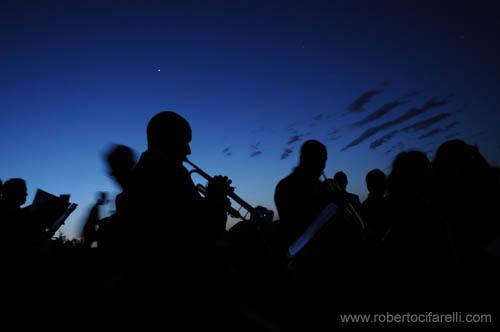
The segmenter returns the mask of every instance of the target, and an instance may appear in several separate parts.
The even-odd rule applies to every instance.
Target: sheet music
[[[49,202],[59,201],[59,197],[58,197],[43,190],[39,189],[37,189],[34,200],[33,201],[31,205],[34,208],[38,208],[43,205],[44,205]]]
[[[70,194],[64,194],[59,196],[59,197],[38,188],[31,206],[37,216],[37,218],[44,226],[45,232],[51,237],[60,227],[74,210],[76,209],[77,205],[69,202]]]
[[[315,235],[322,227],[322,226],[334,216],[338,209],[338,206],[333,203],[329,203],[326,207],[314,221],[298,239],[289,247],[288,252],[290,257],[295,256],[302,248],[306,246]]]

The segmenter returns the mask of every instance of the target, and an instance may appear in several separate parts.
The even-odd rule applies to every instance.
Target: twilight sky
[[[38,187],[55,194],[69,193],[79,207],[61,229],[68,237],[78,236],[82,221],[99,190],[116,193],[117,189],[107,175],[102,153],[113,143],[129,144],[139,155],[146,147],[145,127],[152,115],[164,110],[173,110],[187,118],[193,128],[192,160],[210,174],[223,174],[232,178],[237,193],[250,203],[274,209],[274,186],[296,166],[300,145],[304,140],[314,138],[326,143],[329,154],[326,175],[342,170],[349,176],[349,190],[365,197],[364,175],[374,167],[389,172],[392,159],[400,150],[417,149],[428,152],[430,159],[439,144],[453,136],[478,145],[491,164],[500,165],[500,112],[497,101],[500,84],[500,27],[493,1],[115,1],[0,1],[0,7],[0,179],[22,177],[28,182],[30,203]]]

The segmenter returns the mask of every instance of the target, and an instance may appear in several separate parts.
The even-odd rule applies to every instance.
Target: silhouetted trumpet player
[[[344,185],[338,180],[327,179],[323,172],[327,159],[327,150],[323,144],[315,140],[308,140],[301,147],[299,164],[292,173],[278,183],[275,193],[275,201],[280,218],[282,237],[286,246],[293,245],[292,256],[306,243],[299,243],[304,239],[307,243],[319,230],[318,224],[324,225],[325,220],[336,219],[336,223],[341,219],[343,224],[353,219],[364,232],[365,227],[358,206],[352,202],[345,190],[346,180]],[[324,183],[319,179],[322,174],[324,178]]]
[[[299,164],[290,175],[280,181],[276,187],[274,199],[280,218],[282,238],[284,242],[284,245],[288,246],[298,239],[306,230],[314,220],[329,203],[329,198],[325,187],[319,179],[325,167],[327,159],[327,151],[325,146],[317,140],[308,140],[301,146]]]
[[[303,316],[299,318],[307,325],[332,318],[346,305],[350,305],[359,299],[353,294],[359,289],[359,257],[360,244],[362,236],[362,223],[353,222],[350,213],[357,214],[342,197],[334,197],[328,184],[320,180],[327,161],[327,148],[318,140],[308,140],[301,146],[299,164],[291,174],[278,183],[275,193],[275,200],[280,218],[282,238],[290,259],[288,267],[293,277],[294,288],[298,290],[297,309]]]
[[[121,238],[126,265],[124,271],[125,298],[123,302],[128,316],[146,320],[162,317],[166,321],[171,319],[185,323],[196,322],[196,315],[201,314],[202,296],[196,285],[203,284],[203,273],[192,270],[210,250],[218,238],[225,232],[227,213],[230,204],[227,196],[232,193],[231,182],[227,177],[217,176],[209,179],[204,198],[200,195],[183,163],[190,153],[191,129],[189,124],[183,117],[173,112],[162,112],[153,116],[147,127],[147,136],[148,148],[141,156],[132,173],[128,184],[123,193],[121,208],[116,212],[123,221]]]

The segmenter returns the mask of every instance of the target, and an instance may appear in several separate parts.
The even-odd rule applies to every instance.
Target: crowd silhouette
[[[395,157],[389,175],[376,168],[366,173],[367,199],[361,202],[358,195],[348,192],[348,171],[337,172],[331,179],[321,178],[328,158],[326,145],[316,140],[303,142],[297,167],[276,185],[274,196],[279,220],[265,220],[257,213],[226,231],[226,224],[231,205],[228,197],[233,191],[230,180],[222,175],[211,178],[203,191],[193,183],[189,171],[182,165],[190,154],[191,128],[186,119],[174,112],[160,112],[147,125],[147,148],[137,161],[133,150],[123,145],[113,145],[105,155],[110,175],[122,190],[115,199],[116,210],[104,219],[99,211],[108,198],[102,193],[88,214],[81,240],[47,237],[39,220],[38,210],[26,207],[27,187],[24,179],[16,178],[0,182],[0,219],[3,234],[1,283],[4,321],[21,330],[32,322],[50,324],[55,314],[94,326],[109,324],[117,328],[163,326],[225,330],[278,331],[344,327],[338,318],[341,313],[410,312],[451,312],[455,311],[493,313],[493,319],[500,309],[500,252],[500,170],[488,164],[478,148],[458,139],[443,142],[432,161],[421,151],[403,151]],[[311,229],[315,230],[295,255],[290,255],[290,247]],[[314,229],[320,215],[333,206],[335,212],[329,221]],[[75,289],[76,298],[62,303],[60,291],[68,293]]]

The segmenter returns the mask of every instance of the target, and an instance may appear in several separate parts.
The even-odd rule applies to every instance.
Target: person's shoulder
[[[362,206],[370,206],[368,205],[372,204],[373,200],[373,197],[372,196],[368,196],[362,203]]]
[[[347,193],[349,197],[355,200],[359,200],[358,201],[360,200],[358,195],[351,193]]]
[[[296,181],[296,179],[294,175],[294,173],[292,173],[283,178],[279,181],[276,187],[279,188],[287,187],[288,186]]]
[[[143,178],[149,175],[151,175],[152,167],[155,164],[151,162],[151,158],[146,151],[142,153],[140,157],[138,162],[137,162],[132,170],[129,181],[129,186],[130,184],[134,185],[136,182],[140,182],[144,179]]]
[[[188,170],[181,164],[172,163],[167,159],[162,156],[149,151],[145,151],[136,165],[132,173],[132,179],[139,182],[143,181],[145,179],[150,179],[153,181],[161,181],[165,179],[169,181],[175,181],[190,176]]]

